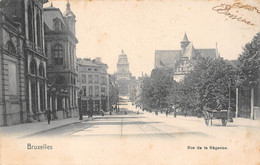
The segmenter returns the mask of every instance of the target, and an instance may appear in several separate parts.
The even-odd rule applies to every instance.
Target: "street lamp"
[[[83,120],[82,113],[82,97],[83,91],[82,88],[79,92],[80,100],[79,113],[79,120]]]

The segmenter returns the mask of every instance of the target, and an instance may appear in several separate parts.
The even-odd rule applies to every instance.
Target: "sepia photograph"
[[[255,0],[0,0],[0,165],[176,165],[199,165],[208,164],[255,165],[260,164],[260,0]]]

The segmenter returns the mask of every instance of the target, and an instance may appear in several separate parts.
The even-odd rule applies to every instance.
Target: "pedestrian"
[[[172,107],[174,114],[175,119],[176,118],[176,114],[177,116],[175,105],[173,105]]]
[[[53,113],[49,110],[46,110],[46,112],[48,124],[50,124],[51,119],[51,115]]]

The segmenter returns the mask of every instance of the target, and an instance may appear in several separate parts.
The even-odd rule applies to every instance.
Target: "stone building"
[[[109,106],[109,76],[107,72],[108,67],[107,64],[105,64],[101,62],[101,58],[97,58],[93,60],[86,58],[82,59],[78,58],[77,61],[77,67],[78,77],[79,87],[81,91],[82,109],[83,114],[87,115],[90,111],[95,114],[99,114],[101,110],[106,112]]]
[[[118,85],[119,91],[119,95],[124,96],[130,95],[129,94],[129,84],[131,80],[132,76],[132,75],[129,70],[129,63],[126,55],[122,49],[122,53],[119,56],[117,66],[117,70],[115,74],[116,76],[116,80]]]
[[[47,56],[47,72],[49,87],[48,96],[48,106],[54,113],[54,118],[64,118],[76,116],[78,115],[77,92],[76,81],[77,77],[76,68],[76,45],[78,41],[75,35],[75,16],[70,8],[70,4],[68,1],[66,10],[62,13],[58,8],[53,7],[53,5],[44,9],[44,20],[45,26],[44,30],[45,36],[45,52]]]
[[[173,79],[178,82],[182,80],[185,76],[185,75],[191,71],[196,64],[199,58],[203,57],[208,58],[218,58],[219,56],[218,50],[216,44],[216,48],[204,49],[195,49],[193,45],[188,39],[188,38],[185,32],[183,40],[181,42],[181,50],[156,50],[155,53],[155,68],[164,68],[162,67],[171,68],[175,70]]]
[[[44,51],[43,18],[43,4],[47,2],[47,0],[2,0],[0,3],[0,66],[1,70],[0,75],[0,125],[11,125],[26,122],[24,121],[40,120],[44,120],[44,113],[47,107],[47,95],[46,62],[47,59]]]

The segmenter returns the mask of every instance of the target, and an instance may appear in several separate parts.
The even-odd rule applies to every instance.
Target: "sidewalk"
[[[141,113],[143,113],[152,117],[153,118],[164,118],[166,120],[175,120],[180,121],[180,120],[189,122],[190,121],[199,122],[204,124],[204,117],[200,118],[193,116],[186,116],[188,117],[180,116],[174,117],[173,113],[171,113],[167,118],[165,113],[160,113],[159,111],[158,115],[155,115],[155,112],[149,113],[151,112],[145,111],[143,111],[139,108],[137,108],[136,111],[140,110],[138,111]],[[247,127],[260,129],[260,120],[252,120],[247,118],[243,118],[237,117],[239,118],[233,118],[233,122],[232,123],[228,122],[228,125],[230,125],[242,127]],[[216,122],[215,119],[214,122]]]
[[[79,123],[83,121],[87,121],[92,120],[95,118],[90,119],[90,118],[84,116],[83,119],[84,120],[79,120],[79,118],[78,117],[72,118],[60,119],[56,120],[52,120],[50,124],[47,123],[47,121],[38,122],[34,123],[28,123],[15,125],[9,126],[0,127],[0,134],[5,136],[5,135],[19,138],[28,137],[32,135],[33,135],[51,130],[63,127],[69,125]]]

